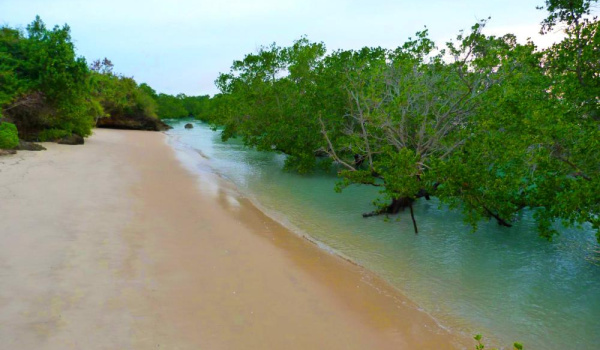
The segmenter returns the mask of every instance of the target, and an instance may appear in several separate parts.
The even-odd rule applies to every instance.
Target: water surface
[[[337,178],[327,173],[300,175],[283,171],[284,155],[254,151],[245,147],[238,141],[221,142],[219,134],[200,122],[193,122],[196,128],[184,130],[185,121],[170,121],[174,129],[168,132],[171,144],[180,152],[188,152],[187,161],[191,167],[208,165],[211,171],[233,182],[242,194],[250,198],[269,214],[298,232],[310,236],[325,248],[349,258],[373,271],[405,294],[452,331],[468,334],[482,333],[498,346],[507,346],[516,340],[522,342],[526,349],[600,349],[600,249],[591,230],[561,230],[561,235],[550,243],[538,237],[531,215],[523,214],[519,223],[511,228],[500,227],[493,222],[483,222],[476,233],[463,223],[460,214],[439,206],[436,201],[419,200],[415,208],[420,235],[414,235],[411,219],[406,212],[386,220],[382,217],[365,219],[359,214],[373,210],[372,201],[377,195],[376,189],[365,186],[351,187],[340,194],[333,191]],[[199,157],[208,158],[201,163]]]

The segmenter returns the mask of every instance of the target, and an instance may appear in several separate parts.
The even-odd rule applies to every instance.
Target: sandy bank
[[[198,179],[182,167],[161,133],[107,130],[97,130],[84,146],[47,145],[49,151],[36,153],[21,152],[17,155],[0,158],[0,344],[7,349],[314,349],[459,349],[466,341],[449,334],[407,300],[367,271],[319,249],[311,243],[288,232],[244,200],[233,196],[226,183],[210,175]]]

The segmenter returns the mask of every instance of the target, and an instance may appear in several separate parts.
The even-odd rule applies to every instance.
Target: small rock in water
[[[189,123],[185,124],[185,128],[187,129],[191,129],[195,126],[192,125],[194,124]]]

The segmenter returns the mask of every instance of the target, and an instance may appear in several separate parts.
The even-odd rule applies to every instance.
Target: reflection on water
[[[195,129],[184,129],[183,125],[190,121],[173,121],[174,129],[169,132],[171,144],[177,149],[181,160],[189,167],[200,172],[211,172],[232,181],[242,194],[254,200],[271,215],[308,235],[332,249],[377,273],[454,331],[470,334],[479,333],[495,337],[500,346],[519,340],[529,349],[596,349],[600,343],[600,283],[599,248],[590,230],[562,230],[561,236],[551,243],[538,238],[531,215],[523,214],[519,223],[512,228],[503,228],[492,222],[484,223],[475,234],[461,220],[460,215],[442,208],[434,201],[419,201],[416,210],[420,234],[414,235],[410,219],[405,212],[387,222],[382,218],[363,219],[360,214],[372,210],[371,203],[377,193],[375,189],[367,187],[352,187],[339,194],[332,190],[337,179],[330,174],[320,173],[305,176],[284,172],[282,168],[284,156],[250,150],[235,140],[225,143],[205,125],[195,122]]]

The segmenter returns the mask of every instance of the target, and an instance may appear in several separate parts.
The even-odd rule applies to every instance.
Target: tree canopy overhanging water
[[[511,227],[525,209],[533,214],[539,234],[549,239],[558,233],[555,222],[562,222],[568,227],[590,225],[600,235],[600,132],[599,23],[591,14],[591,1],[570,2],[550,0],[545,3],[550,15],[540,26],[543,33],[564,26],[565,39],[549,48],[540,51],[532,42],[520,45],[514,35],[488,36],[482,31],[487,21],[481,21],[443,46],[437,46],[429,37],[426,29],[394,50],[379,47],[327,52],[325,45],[302,38],[289,47],[266,46],[233,63],[230,72],[221,74],[215,82],[222,92],[210,100],[210,113],[203,119],[221,127],[223,139],[238,137],[247,145],[262,151],[286,153],[285,168],[305,173],[313,171],[318,165],[334,163],[341,168],[339,191],[353,184],[376,186],[381,191],[376,209],[367,215],[394,214],[407,207],[412,214],[414,199],[435,197],[451,207],[460,209],[466,222],[476,228],[482,219],[491,218],[502,226]],[[418,232],[417,220],[411,215],[414,231]]]

